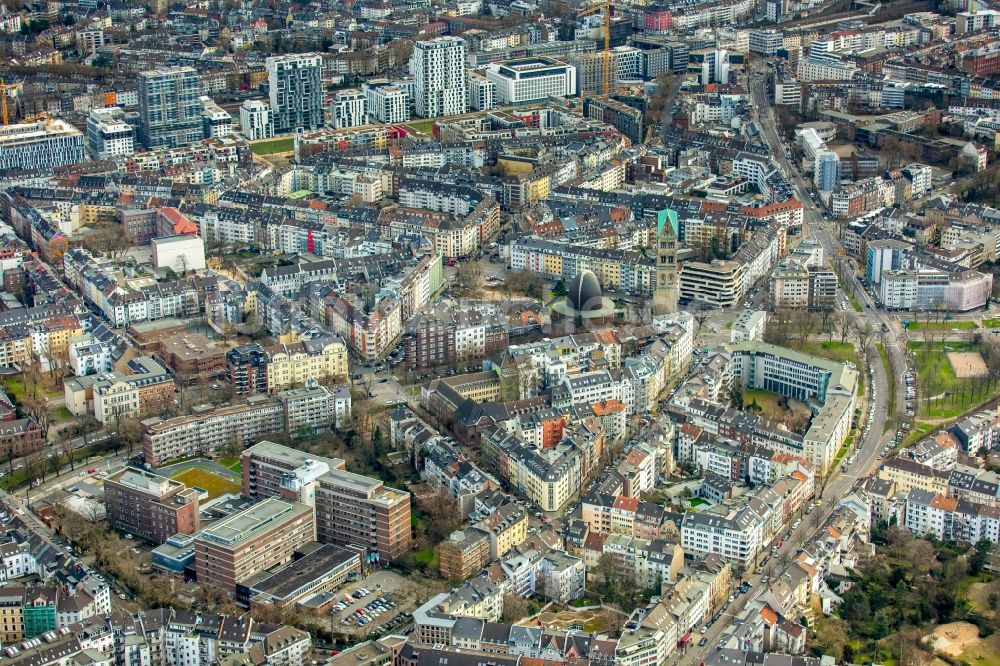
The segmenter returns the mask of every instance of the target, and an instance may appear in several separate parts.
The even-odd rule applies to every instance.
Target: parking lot
[[[362,633],[373,631],[381,633],[398,629],[410,621],[409,610],[413,609],[408,596],[401,593],[406,580],[394,572],[379,571],[370,575],[363,580],[342,589],[338,592],[339,602],[333,605],[329,610],[343,631],[358,631]]]

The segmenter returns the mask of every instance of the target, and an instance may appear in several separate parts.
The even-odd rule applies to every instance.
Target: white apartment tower
[[[419,116],[429,118],[454,115],[465,113],[467,105],[466,64],[466,44],[464,40],[454,37],[440,37],[429,41],[417,42],[413,53],[412,68],[416,81],[416,112]]]
[[[269,105],[259,100],[247,100],[240,107],[240,119],[241,131],[246,139],[251,141],[273,137],[274,131],[273,115]]]
[[[279,133],[293,131],[299,128],[314,130],[320,128],[323,124],[322,58],[316,54],[295,54],[266,58],[270,104],[273,112],[275,131]]]
[[[362,92],[364,96],[367,114],[377,122],[389,124],[405,122],[410,119],[409,102],[409,97],[404,89],[386,82],[367,82],[362,85]]]
[[[132,155],[135,150],[135,133],[134,128],[126,123],[124,111],[117,106],[91,110],[87,123],[87,145],[89,153],[94,159],[102,160],[117,156],[123,156]]]
[[[358,89],[338,91],[331,102],[331,124],[337,129],[342,129],[361,126],[366,123],[366,106],[365,95]]]

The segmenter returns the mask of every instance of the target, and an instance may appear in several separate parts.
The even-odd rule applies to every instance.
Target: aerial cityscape
[[[0,29],[0,664],[31,666],[1000,666],[1000,4],[970,0],[243,0],[2,0]]]

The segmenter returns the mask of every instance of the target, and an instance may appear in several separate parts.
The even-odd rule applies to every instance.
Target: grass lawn
[[[258,155],[266,155],[280,153],[290,152],[294,150],[294,138],[283,138],[259,142],[252,145],[252,152]]]
[[[896,384],[893,378],[891,363],[888,353],[883,344],[877,343],[877,348],[888,380],[889,399],[888,414],[892,415],[896,413]],[[889,429],[890,425],[888,421],[886,421],[883,432]]]
[[[910,321],[907,330],[913,331],[924,330],[932,330],[936,331],[943,330],[971,330],[977,328],[976,322],[972,321],[968,321],[950,320],[952,321],[932,322],[926,322]]]
[[[981,323],[983,327],[989,329],[996,328],[1000,328],[1000,319],[983,319]]]
[[[6,378],[2,381],[2,385],[5,392],[18,403],[22,403],[25,395],[24,381],[20,375]],[[62,395],[63,391],[61,387],[57,388],[49,386],[47,379],[43,379],[39,384],[44,395],[52,397]]]
[[[950,419],[958,416],[984,401],[992,395],[988,382],[974,379],[960,379],[956,377],[945,354],[945,347],[952,351],[968,351],[971,345],[963,342],[934,342],[932,348],[926,348],[924,341],[909,342],[908,348],[914,352],[920,393],[917,411],[919,417],[929,419]],[[943,395],[945,392],[949,395],[928,401],[929,397]]]
[[[425,121],[408,122],[406,125],[416,131],[427,134],[432,134],[435,121],[433,120],[423,120]]]
[[[833,340],[824,341],[806,340],[802,342],[801,351],[808,354],[836,361],[853,363],[858,374],[857,395],[860,396],[864,394],[864,381],[866,373],[863,369],[858,355],[852,343]]]
[[[924,422],[916,422],[908,435],[902,441],[901,446],[905,447],[913,444],[921,439],[936,427],[932,424]]]
[[[994,634],[993,636],[976,642],[959,655],[959,659],[963,662],[977,666],[1000,666],[1000,635]]]
[[[705,506],[709,504],[707,501],[701,498],[690,498],[689,502],[691,507],[693,508],[701,506]]]
[[[755,403],[764,411],[771,413],[780,413],[785,410],[778,406],[778,402],[784,397],[777,393],[761,389],[744,389],[743,396],[744,406],[749,406]]]
[[[237,473],[241,473],[241,464],[239,456],[231,456],[218,459],[217,463]]]
[[[437,570],[439,566],[439,560],[437,552],[434,547],[429,547],[414,553],[415,559],[420,563],[433,570]]]
[[[60,406],[60,407],[53,411],[52,415],[55,420],[60,421],[65,421],[72,420],[74,417],[72,413],[64,406]]]
[[[182,482],[191,487],[198,487],[208,492],[209,498],[214,498],[227,493],[237,493],[241,490],[239,485],[205,469],[197,468],[188,468],[172,475],[172,478]]]

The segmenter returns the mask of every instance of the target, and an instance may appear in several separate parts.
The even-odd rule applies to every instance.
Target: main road
[[[902,368],[906,365],[905,351],[896,322],[881,312],[850,270],[845,267],[841,272],[842,282],[862,305],[862,312],[849,310],[848,315],[852,321],[863,326],[868,322],[879,332],[888,329],[881,337],[891,359],[890,378],[878,354],[871,350],[871,384],[868,395],[874,408],[867,433],[859,442],[856,461],[843,472],[831,468],[829,479],[821,485],[820,503],[795,531],[790,529],[775,557],[781,560],[791,557],[818,535],[820,529],[832,512],[837,501],[848,493],[857,479],[871,473],[881,460],[881,451],[891,439],[893,432],[891,427],[905,411],[902,398],[905,393]],[[766,88],[768,75],[759,70],[750,73],[749,85],[759,126],[773,157],[787,176],[797,197],[804,204],[802,236],[810,236],[819,240],[829,260],[840,256],[843,250],[831,225],[820,216],[811,196],[811,186],[792,165],[785,152],[786,148],[780,137]],[[705,646],[692,645],[673,662],[685,666],[700,663],[731,632],[733,620],[759,597],[767,586],[761,582],[762,575],[752,571],[742,577],[752,585],[748,594],[738,595],[706,629],[703,635],[696,634],[692,640],[705,639]],[[897,399],[893,415],[889,413],[889,382],[894,383]],[[867,367],[858,368],[859,373],[868,374]]]

